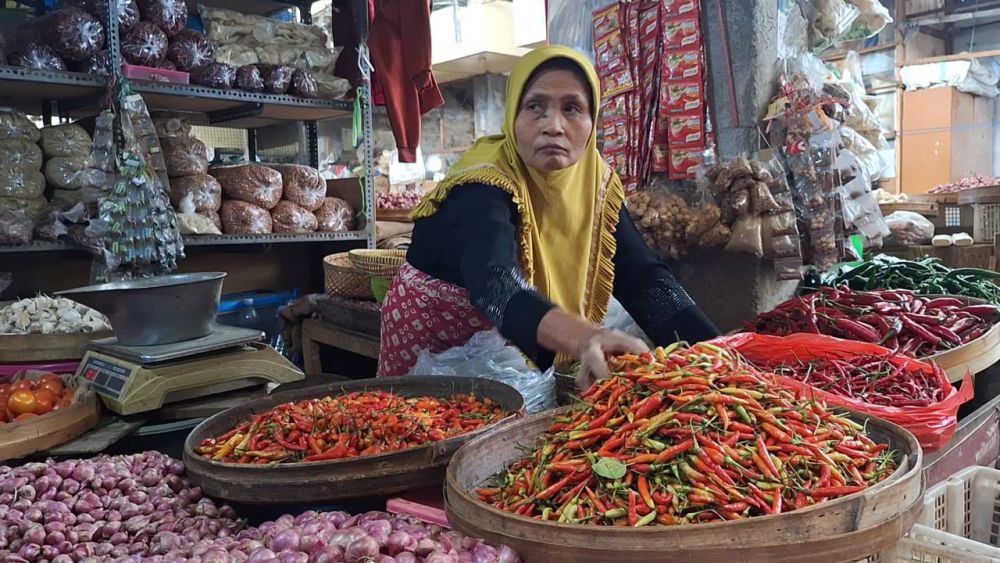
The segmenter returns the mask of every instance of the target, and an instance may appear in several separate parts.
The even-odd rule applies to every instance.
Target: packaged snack
[[[667,17],[672,17],[699,13],[699,0],[664,0],[664,9]]]
[[[664,48],[668,50],[672,50],[695,47],[699,47],[701,42],[700,25],[697,15],[665,20],[663,27],[663,36]]]
[[[704,117],[700,114],[681,114],[669,116],[668,141],[671,146],[689,145],[691,146],[700,145],[703,149],[704,145]]]
[[[663,60],[664,64],[662,76],[664,80],[671,80],[700,79],[701,75],[701,50],[696,48],[694,49],[686,49],[666,52]]]
[[[620,30],[622,26],[620,10],[617,3],[614,3],[602,9],[595,11],[592,16],[593,30],[593,37],[595,41],[604,37],[615,31]]]
[[[704,105],[702,82],[695,80],[687,80],[685,81],[673,81],[663,82],[661,88],[661,107],[669,114],[696,112],[700,111]]]
[[[671,147],[668,173],[671,180],[694,179],[694,169],[704,163],[704,146],[699,147]]]

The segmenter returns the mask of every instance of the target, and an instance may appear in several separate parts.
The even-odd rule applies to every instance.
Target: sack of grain
[[[191,81],[196,84],[219,89],[231,89],[236,78],[236,70],[233,66],[221,63],[210,63],[192,70],[191,73]]]
[[[309,69],[296,69],[292,76],[289,88],[289,94],[305,98],[316,98],[318,94],[318,85],[314,74]]]
[[[170,178],[170,199],[175,208],[180,209],[181,202],[187,197],[191,197],[191,202],[194,206],[194,212],[215,212],[219,210],[222,204],[222,188],[219,183],[214,177],[204,174]]]
[[[36,143],[25,140],[0,140],[0,166],[6,166],[41,169],[43,161],[41,149]]]
[[[29,218],[25,213],[18,211],[6,210],[0,209],[0,244],[7,245],[15,245],[30,244],[34,228],[34,224],[33,219]]]
[[[309,211],[314,211],[321,206],[326,195],[327,189],[326,182],[319,171],[309,166],[286,164],[269,165],[281,174],[283,190],[282,198],[298,205]]]
[[[105,42],[104,27],[97,18],[78,7],[69,7],[53,11],[43,16],[31,19],[18,27],[15,36],[17,43],[35,42],[48,45],[63,61],[78,62],[85,61],[104,48]]]
[[[8,62],[12,66],[36,70],[63,71],[67,70],[67,66],[65,62],[50,46],[37,42],[27,42],[13,48],[8,57]]]
[[[0,196],[0,211],[19,211],[24,213],[32,220],[45,208],[48,202],[41,196],[28,198],[8,197]]]
[[[179,213],[176,215],[179,232],[183,235],[218,235],[222,234],[220,230],[211,219],[203,215],[194,213]]]
[[[37,143],[41,137],[39,129],[24,113],[6,108],[0,108],[0,140],[8,141],[11,140],[22,140],[32,143]]]
[[[169,37],[177,35],[186,28],[188,17],[188,8],[184,0],[138,0],[138,6],[142,19],[153,23],[157,26]]]
[[[41,198],[45,189],[45,176],[38,170],[33,168],[19,167],[0,167],[0,197],[27,199]]]
[[[48,184],[57,189],[68,190],[78,190],[92,183],[87,180],[87,174],[90,169],[90,156],[81,157],[53,157],[45,163],[44,173]]]
[[[154,126],[157,136],[162,144],[164,137],[191,137],[191,124],[188,118],[182,115],[162,114],[158,114],[153,119]]]
[[[166,57],[168,46],[168,37],[159,27],[148,21],[140,21],[128,31],[124,38],[121,46],[123,57],[131,64],[150,67],[157,67]]]
[[[317,218],[313,213],[302,207],[289,201],[284,200],[279,202],[275,208],[271,211],[271,215],[273,222],[273,231],[276,233],[295,233],[314,232],[317,228]]]
[[[325,197],[319,209],[314,212],[316,216],[318,224],[317,229],[322,232],[340,232],[353,230],[355,226],[355,212],[349,203],[342,199],[331,197]]]
[[[90,155],[92,148],[92,141],[90,135],[79,125],[74,123],[53,126],[43,128],[41,132],[41,148],[46,158],[59,157],[85,157]]]
[[[292,67],[284,65],[266,64],[257,64],[263,79],[265,91],[271,94],[284,94],[288,91],[294,71]]]
[[[273,225],[271,214],[267,209],[245,202],[237,200],[225,200],[222,205],[220,212],[220,216],[223,227],[222,231],[226,234],[271,234]]]
[[[258,67],[254,64],[251,64],[238,67],[235,84],[238,89],[250,92],[262,92],[264,89],[264,84],[262,76]]]
[[[195,30],[185,29],[170,40],[167,55],[169,60],[173,62],[178,70],[189,71],[207,64],[214,62],[214,51],[212,43],[201,33]]]
[[[206,212],[199,212],[198,214],[210,220],[217,229],[221,232],[223,227],[220,215],[218,211],[208,211]]]
[[[222,186],[223,194],[226,198],[238,200],[268,209],[273,209],[281,199],[283,191],[281,174],[276,170],[260,164],[244,164],[242,165],[209,168],[209,173],[217,179]]]
[[[68,204],[76,203],[83,201],[86,190],[80,189],[54,189],[52,195],[52,202]]]
[[[160,139],[161,148],[166,165],[167,174],[171,177],[178,177],[200,175],[206,174],[208,170],[208,155],[206,145],[194,137],[178,137],[165,137]]]

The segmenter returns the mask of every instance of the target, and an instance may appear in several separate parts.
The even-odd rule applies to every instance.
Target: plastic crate
[[[978,204],[973,206],[974,211],[973,226],[973,238],[976,243],[987,243],[992,244],[996,234],[1000,233],[1000,204]]]

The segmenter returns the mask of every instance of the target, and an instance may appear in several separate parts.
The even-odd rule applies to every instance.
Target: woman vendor
[[[479,139],[414,211],[415,223],[408,255],[383,304],[379,377],[406,375],[423,349],[435,353],[465,344],[475,333],[495,327],[541,369],[578,359],[581,363],[582,385],[607,374],[606,354],[646,352],[644,342],[600,327],[613,294],[653,341],[663,346],[678,339],[693,342],[713,338],[719,333],[652,250],[647,248],[623,204],[625,192],[617,174],[606,165],[595,145],[600,85],[591,63],[576,51],[562,46],[548,46],[530,52],[518,61],[508,81],[507,107],[502,134]]]

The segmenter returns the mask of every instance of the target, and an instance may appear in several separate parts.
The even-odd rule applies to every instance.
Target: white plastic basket
[[[928,562],[939,563],[1000,563],[1000,479],[1000,470],[986,467],[969,467],[953,475],[949,479],[930,488],[925,493],[923,510],[919,522],[893,549],[867,558],[858,563]]]

